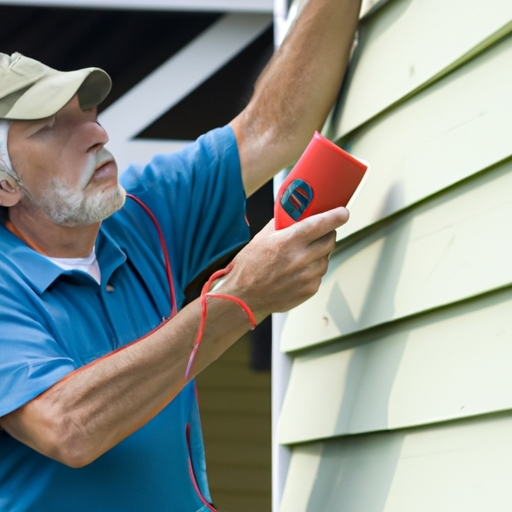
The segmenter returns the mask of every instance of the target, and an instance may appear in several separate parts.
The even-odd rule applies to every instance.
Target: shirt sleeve
[[[239,155],[235,136],[231,127],[227,126],[207,133],[181,151],[173,154],[155,156],[146,167],[131,166],[122,177],[122,183],[128,191],[144,201],[156,217],[162,229],[171,254],[174,273],[182,288],[186,287],[199,273],[215,261],[249,241],[249,230],[245,215],[245,195],[242,182]]]
[[[42,393],[76,368],[74,362],[44,327],[44,319],[39,317],[38,310],[42,304],[37,304],[31,293],[24,294],[25,285],[18,283],[10,283],[11,277],[0,279],[0,316],[2,324],[2,334],[0,338],[0,417],[17,409]]]

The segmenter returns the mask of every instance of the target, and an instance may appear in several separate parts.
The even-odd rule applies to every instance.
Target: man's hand
[[[240,297],[250,306],[257,319],[261,320],[273,312],[287,311],[311,297],[319,288],[322,276],[327,272],[329,256],[335,246],[336,234],[335,229],[348,221],[349,211],[341,207],[308,218],[280,231],[275,230],[273,220],[235,257],[233,268],[219,291]]]
[[[0,419],[0,426],[12,436],[43,454],[72,467],[82,467],[104,453],[149,420],[171,401],[185,384],[184,375],[201,316],[201,305],[197,299],[156,331],[145,338],[74,372],[38,397]],[[335,228],[348,221],[348,211],[341,207],[308,218],[286,229],[275,231],[271,221],[235,259],[233,268],[220,288],[222,292],[238,296],[249,305],[259,321],[275,311],[285,311],[301,303],[316,292],[327,269],[329,255],[335,245]],[[195,375],[212,362],[248,330],[249,323],[240,308],[228,301],[214,300],[209,304],[207,326],[194,368]]]

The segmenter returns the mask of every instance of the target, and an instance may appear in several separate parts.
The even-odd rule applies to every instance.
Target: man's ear
[[[22,195],[22,191],[18,183],[14,178],[14,177],[4,171],[0,170],[0,206],[9,207],[13,206],[18,203]]]

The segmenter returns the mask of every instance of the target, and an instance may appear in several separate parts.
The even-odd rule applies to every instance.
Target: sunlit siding
[[[292,370],[280,418],[280,444],[290,447],[292,454],[280,512],[471,512],[512,510],[512,492],[508,483],[512,470],[512,231],[512,3],[508,0],[391,0],[362,19],[359,40],[348,84],[337,110],[324,131],[340,144],[372,165],[366,181],[352,207],[350,222],[338,231],[338,246],[318,294],[288,314],[281,340],[281,349],[293,358]]]

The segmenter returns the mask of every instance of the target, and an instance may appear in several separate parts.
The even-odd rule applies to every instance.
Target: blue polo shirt
[[[28,247],[1,225],[0,233],[0,416],[15,410],[43,392],[71,372],[146,334],[170,314],[169,291],[162,250],[155,227],[147,214],[134,201],[127,199],[125,206],[102,224],[96,243],[96,252],[101,272],[101,285],[82,271],[65,271]],[[211,510],[205,503],[210,501],[194,383],[189,383],[162,412],[129,437],[84,468],[72,469],[40,454],[0,430],[0,511],[75,512],[108,511],[201,512]],[[145,202],[157,218],[163,232],[171,261],[178,305],[183,304],[185,287],[209,264],[247,242],[249,234],[245,218],[245,201],[236,141],[230,126],[211,131],[181,152],[169,155],[158,155],[145,167],[132,167],[121,177],[125,189]]]

